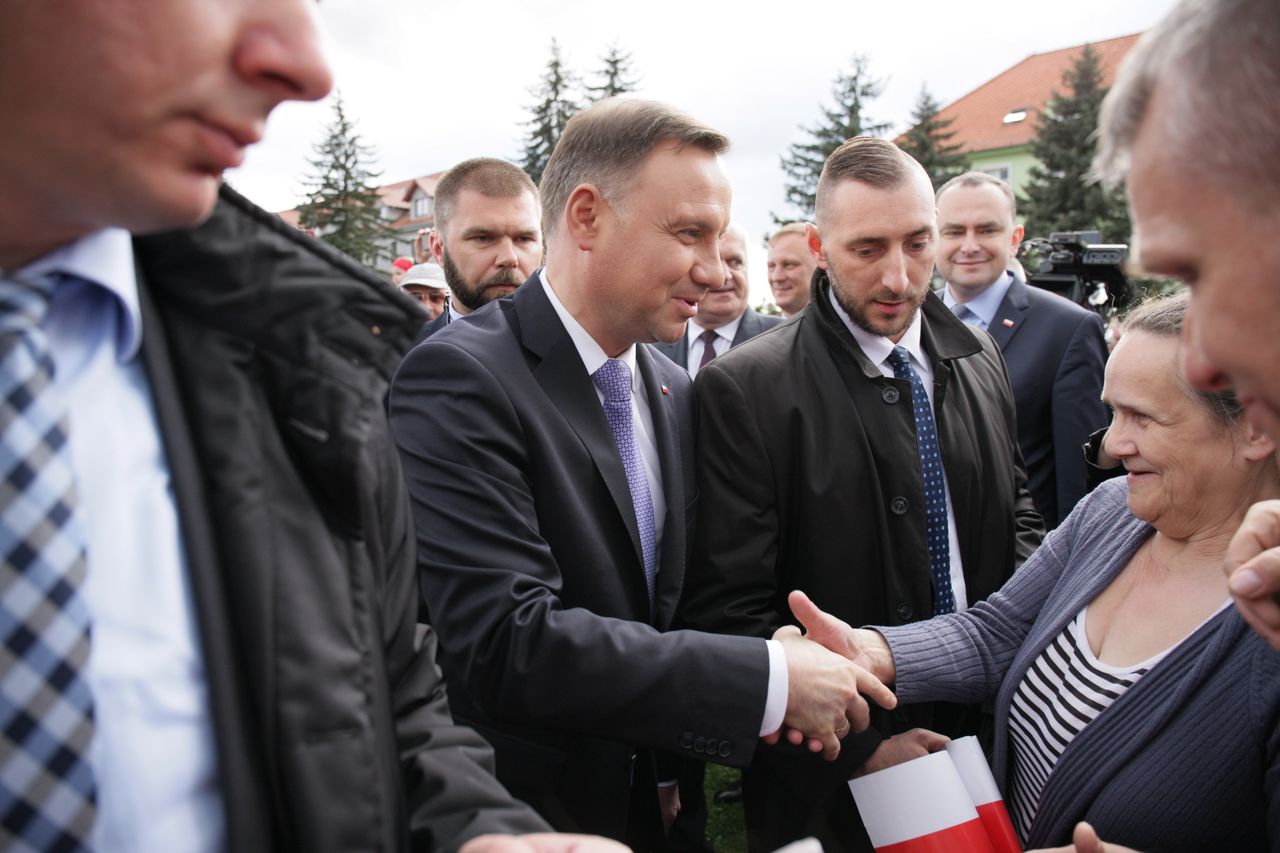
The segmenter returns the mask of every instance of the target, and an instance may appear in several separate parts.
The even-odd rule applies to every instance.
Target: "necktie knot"
[[[618,359],[608,359],[592,376],[593,381],[602,394],[606,405],[629,405],[632,397],[632,375],[630,369],[626,363]]]
[[[704,330],[699,337],[705,344],[709,346],[713,345],[719,334],[714,330]]]
[[[910,378],[910,374],[913,370],[910,365],[910,359],[909,352],[903,347],[899,346],[895,346],[887,359],[894,371],[896,376],[901,379]]]
[[[54,289],[61,278],[60,274],[53,273],[44,275],[17,279],[0,279],[0,334],[16,332],[38,327],[43,321],[47,313]]]

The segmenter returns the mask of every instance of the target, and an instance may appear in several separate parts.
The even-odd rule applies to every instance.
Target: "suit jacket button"
[[[896,614],[898,618],[905,621],[910,619],[914,616],[914,611],[910,604],[902,603],[896,609]]]
[[[693,747],[694,751],[701,754],[705,752],[706,746],[706,738],[703,736],[698,736],[694,741]]]
[[[712,756],[717,755],[719,740],[715,738],[707,738],[705,748],[705,754]]]
[[[726,740],[720,742],[718,752],[719,757],[724,758],[728,758],[732,751],[731,744]]]
[[[891,511],[896,515],[903,515],[907,513],[909,509],[909,501],[904,497],[900,496],[892,499],[890,506]]]
[[[899,390],[892,386],[885,386],[882,390],[882,398],[885,403],[891,405],[896,404],[899,400],[901,395]]]
[[[693,733],[686,731],[681,736],[679,744],[682,749],[690,749],[693,747],[694,739]]]

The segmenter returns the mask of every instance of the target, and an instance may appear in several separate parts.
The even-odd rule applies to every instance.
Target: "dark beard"
[[[462,275],[447,253],[443,253],[441,266],[453,297],[470,311],[474,311],[503,294],[496,291],[491,292],[487,289],[494,285],[509,285],[517,287],[523,283],[519,273],[513,269],[502,270],[472,287],[465,282]]]
[[[833,271],[828,268],[827,275],[836,301],[855,325],[872,335],[883,337],[891,337],[904,331],[910,327],[928,294],[927,286],[915,301],[912,311],[907,315],[905,324],[901,328],[886,335],[884,331],[873,327],[868,319],[863,308],[845,297],[844,290],[840,287]],[[878,294],[868,294],[872,297]]]

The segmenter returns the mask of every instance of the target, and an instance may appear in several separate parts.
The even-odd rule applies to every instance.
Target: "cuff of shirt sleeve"
[[[788,672],[785,654],[780,642],[772,640],[766,641],[769,655],[769,677],[767,698],[760,731],[761,736],[769,735],[779,730],[782,726],[785,716],[789,687]]]

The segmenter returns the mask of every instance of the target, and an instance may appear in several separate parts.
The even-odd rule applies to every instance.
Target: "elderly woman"
[[[1230,602],[1222,567],[1226,546],[1251,503],[1280,495],[1280,480],[1272,441],[1248,424],[1232,394],[1201,395],[1183,382],[1177,361],[1186,298],[1176,297],[1142,305],[1131,314],[1106,370],[1104,399],[1116,411],[1105,449],[1127,468],[1127,477],[1106,482],[1085,499],[998,593],[968,611],[905,626],[856,631],[816,611],[804,597],[795,593],[796,614],[830,645],[841,643],[886,682],[896,681],[899,701],[995,701],[997,723],[993,767],[1018,830],[1029,848],[1068,843],[1077,821],[1088,820],[1107,841],[1149,851],[1280,850],[1280,656],[1246,626]]]

